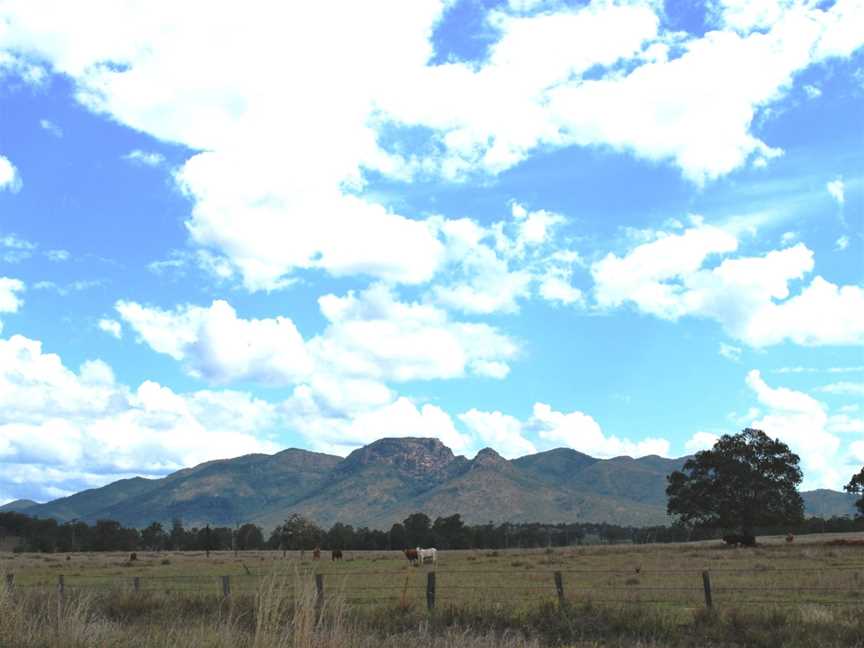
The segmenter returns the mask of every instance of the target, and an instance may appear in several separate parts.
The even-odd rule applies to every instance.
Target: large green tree
[[[803,520],[804,503],[797,489],[802,480],[799,458],[781,441],[772,439],[761,430],[747,428],[737,435],[723,435],[711,449],[700,452],[684,464],[682,471],[675,471],[667,477],[667,512],[691,527],[714,528],[738,532],[752,536],[754,528],[760,525],[791,524]]]
[[[859,511],[859,517],[864,517],[864,467],[854,476],[853,476],[848,484],[844,488],[848,493],[856,494],[860,496],[856,502],[856,506]]]

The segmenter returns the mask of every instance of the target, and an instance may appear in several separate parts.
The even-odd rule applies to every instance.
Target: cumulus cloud
[[[696,183],[722,175],[750,160],[761,163],[782,153],[751,134],[751,125],[758,111],[785,96],[799,70],[832,56],[847,56],[862,43],[845,22],[861,12],[856,3],[839,3],[825,11],[801,4],[758,17],[741,17],[737,23],[771,20],[762,31],[742,33],[731,24],[696,39],[664,32],[650,3],[596,4],[577,9],[563,8],[530,16],[494,12],[490,21],[501,34],[483,65],[453,64],[427,69],[407,95],[423,101],[397,97],[384,104],[404,120],[439,128],[449,155],[443,166],[456,172],[482,167],[495,172],[520,162],[537,146],[608,145],[653,160],[672,160]],[[444,102],[440,97],[465,96],[466,102]],[[586,79],[588,69],[603,72]]]
[[[402,381],[408,380],[461,377],[470,373],[498,378],[507,374],[507,362],[517,356],[518,348],[515,342],[490,325],[480,323],[453,321],[443,309],[427,304],[399,302],[387,286],[378,284],[358,294],[353,293],[343,296],[327,295],[319,299],[320,310],[329,323],[323,333],[310,341],[310,349],[323,365],[343,374]]]
[[[57,355],[44,352],[39,342],[18,335],[0,342],[0,492],[26,492],[37,497],[48,497],[100,484],[133,474],[158,475],[207,460],[259,451],[272,452],[278,447],[268,439],[277,416],[273,405],[244,393],[203,391],[183,395],[148,380],[134,390],[117,382],[110,367],[100,360],[88,361],[76,372],[65,367]]]
[[[513,341],[488,324],[452,321],[446,311],[433,305],[400,302],[388,286],[377,284],[359,293],[351,292],[343,296],[325,295],[319,299],[320,309],[328,324],[321,334],[305,341],[289,317],[243,320],[227,302],[218,299],[208,308],[188,305],[169,311],[125,301],[118,302],[116,308],[122,319],[154,350],[180,361],[192,375],[219,383],[241,380],[252,380],[267,384],[288,384],[304,382],[316,373],[381,380],[404,381],[462,377],[470,374],[500,378],[509,372],[508,361],[516,356],[519,347]]]
[[[563,215],[541,209],[530,211],[515,201],[511,205],[511,218],[497,221],[486,227],[468,218],[446,220],[440,217],[436,222],[446,247],[445,255],[436,285],[430,290],[430,298],[438,304],[467,313],[517,312],[521,300],[537,295],[548,301],[569,305],[582,305],[582,291],[572,285],[574,269],[581,261],[577,253],[562,247],[558,235],[558,227],[567,221]]]
[[[190,375],[204,378],[215,383],[248,380],[269,384],[296,381],[308,375],[311,370],[311,361],[300,333],[289,318],[279,317],[271,319],[240,319],[231,305],[222,300],[216,300],[207,308],[188,305],[169,311],[143,306],[134,302],[119,301],[116,305],[117,314],[155,351],[165,354],[183,363]]]
[[[165,159],[163,155],[157,152],[145,151],[138,149],[134,149],[122,157],[124,159],[132,163],[155,168],[161,166],[165,163]]]
[[[362,274],[392,282],[423,283],[435,276],[446,253],[427,220],[394,211],[360,195],[371,172],[403,180],[430,173],[456,179],[475,173],[497,173],[516,165],[536,151],[571,146],[605,146],[650,160],[671,161],[696,183],[722,175],[750,161],[762,163],[781,152],[751,133],[758,111],[784,97],[798,72],[830,58],[848,56],[861,45],[859,4],[842,0],[829,7],[801,3],[756,11],[734,2],[722,9],[721,28],[696,37],[665,31],[656,3],[595,3],[582,7],[521,2],[487,12],[487,27],[498,36],[483,61],[435,63],[432,36],[449,3],[437,0],[397,1],[340,8],[338,26],[329,3],[298,5],[260,4],[240,12],[228,2],[208,7],[204,15],[195,4],[178,9],[175,3],[95,3],[82,7],[45,0],[11,0],[3,4],[4,42],[10,51],[25,52],[74,80],[80,102],[140,132],[199,151],[177,170],[176,180],[195,204],[187,225],[193,242],[227,257],[251,291],[283,287],[297,269],[320,269],[335,275]],[[558,277],[547,281],[544,293],[560,302],[576,302],[579,296]],[[525,223],[525,241],[543,238],[546,226],[539,217]],[[413,146],[416,128],[428,135],[428,146]],[[300,61],[315,60],[314,72]]]
[[[762,347],[789,340],[802,345],[855,345],[864,341],[864,290],[856,285],[838,286],[817,276],[796,295],[791,295],[790,284],[814,270],[813,253],[802,243],[754,257],[725,258],[715,267],[705,267],[712,256],[734,252],[738,245],[736,237],[729,232],[713,226],[699,225],[680,234],[662,235],[655,240],[637,246],[622,257],[611,253],[591,266],[597,304],[606,309],[630,302],[643,312],[674,321],[684,316],[706,317],[718,321],[730,335],[751,346]]]
[[[0,190],[7,190],[13,193],[17,193],[21,189],[22,183],[21,178],[16,167],[12,164],[10,160],[2,155],[0,155]]]
[[[711,449],[719,438],[719,436],[710,432],[698,431],[690,439],[685,442],[685,449],[692,454],[701,451]]]
[[[742,349],[739,347],[725,343],[721,343],[719,350],[720,355],[734,362],[738,362],[740,360]]]
[[[23,302],[19,294],[25,290],[24,284],[21,280],[5,277],[0,277],[0,312],[11,313],[17,312]]]
[[[122,336],[122,324],[116,320],[103,318],[98,321],[98,328],[119,340]]]
[[[19,294],[25,290],[25,285],[21,280],[5,277],[0,277],[0,313],[16,313],[24,302]],[[0,319],[0,332],[2,332],[3,324]]]
[[[486,412],[472,409],[467,412],[460,414],[459,419],[482,443],[493,448],[506,458],[510,459],[538,452],[535,445],[523,435],[524,424],[516,418],[498,411]]]
[[[845,186],[842,178],[837,178],[836,180],[830,181],[825,185],[828,192],[838,205],[843,206],[845,202]]]
[[[839,438],[829,428],[829,417],[825,406],[809,394],[782,387],[771,387],[764,380],[758,370],[751,370],[745,381],[760,403],[767,409],[767,413],[751,422],[749,426],[764,430],[769,436],[779,438],[801,457],[801,463],[805,478],[802,488],[838,488],[848,480],[848,475],[854,473],[848,451],[844,452]]]
[[[607,458],[624,455],[641,456],[653,454],[669,457],[670,445],[666,439],[649,438],[636,442],[614,436],[606,436],[594,418],[580,411],[560,412],[553,410],[549,405],[542,403],[535,403],[532,415],[525,423],[525,429],[535,434],[541,439],[555,445],[561,444],[592,456],[602,458]]]
[[[304,386],[296,389],[294,393],[281,407],[287,423],[306,437],[313,448],[343,455],[358,447],[383,437],[398,437],[415,436],[439,438],[443,443],[458,453],[468,452],[473,446],[473,439],[457,430],[450,415],[437,406],[430,404],[419,405],[405,397],[399,397],[380,403],[376,395],[370,403],[354,402],[340,409],[328,408],[315,387]]]

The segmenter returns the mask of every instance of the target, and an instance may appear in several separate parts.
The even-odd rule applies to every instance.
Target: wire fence
[[[6,574],[6,590],[54,589],[60,597],[73,590],[124,591],[134,593],[215,595],[225,597],[258,591],[266,578],[274,579],[267,586],[279,589],[285,599],[296,598],[314,577],[314,595],[321,601],[330,596],[338,596],[349,605],[401,604],[427,606],[431,611],[438,605],[523,603],[544,601],[561,605],[585,603],[681,607],[796,606],[804,605],[864,607],[864,564],[845,564],[808,568],[723,568],[708,570],[670,570],[654,569],[614,570],[566,569],[522,572],[518,570],[416,569],[381,571],[322,570],[279,576],[261,571],[217,576],[189,574],[117,577],[80,574],[66,574],[17,582],[14,574]]]

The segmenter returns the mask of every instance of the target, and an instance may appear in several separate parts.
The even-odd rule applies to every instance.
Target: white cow
[[[434,548],[430,548],[424,549],[417,547],[416,549],[418,558],[421,564],[425,564],[427,558],[430,558],[433,565],[437,564],[437,550]]]

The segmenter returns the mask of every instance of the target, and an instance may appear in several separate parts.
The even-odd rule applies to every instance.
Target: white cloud
[[[701,451],[711,449],[719,438],[718,435],[709,432],[699,431],[694,434],[690,439],[685,442],[685,447],[688,452],[692,454]]]
[[[122,336],[122,324],[116,320],[103,318],[98,321],[98,328],[119,340]]]
[[[388,287],[379,283],[360,293],[351,292],[344,296],[326,295],[319,299],[320,309],[328,324],[322,333],[305,341],[291,320],[283,317],[249,320],[238,317],[235,310],[225,301],[217,300],[208,308],[188,305],[169,311],[122,301],[117,303],[116,308],[122,319],[154,350],[182,362],[190,374],[218,383],[250,379],[267,384],[297,384],[318,375],[401,381],[464,377],[469,374],[501,378],[510,370],[506,363],[517,355],[518,347],[514,342],[488,324],[453,321],[444,310],[433,305],[399,302]]]
[[[670,447],[668,440],[651,438],[636,442],[614,436],[605,436],[599,424],[591,416],[579,411],[566,413],[553,410],[548,404],[536,403],[533,409],[533,414],[525,424],[525,429],[532,432],[545,441],[555,444],[561,444],[595,457],[606,458],[623,455],[638,456],[653,454],[669,457]]]
[[[837,178],[836,180],[830,181],[826,184],[826,189],[833,199],[841,206],[845,204],[845,186],[842,178]]]
[[[666,319],[675,319],[691,310],[692,306],[687,303],[685,287],[679,281],[696,273],[710,255],[732,252],[737,249],[738,241],[731,233],[714,226],[702,226],[689,229],[680,234],[666,235],[661,232],[660,237],[655,240],[638,246],[624,257],[619,257],[611,253],[591,266],[591,272],[595,282],[595,296],[600,307],[614,307],[622,305],[626,301],[632,301],[642,310]]]
[[[0,313],[16,313],[24,302],[19,294],[25,290],[25,285],[21,280],[5,277],[0,277]],[[0,332],[2,332],[3,326],[2,320],[0,320]]]
[[[819,387],[817,391],[837,395],[847,395],[860,396],[864,397],[864,382],[859,382],[843,381],[826,385]]]
[[[90,280],[76,280],[63,285],[57,284],[56,282],[45,280],[35,282],[32,287],[36,290],[48,290],[56,292],[59,296],[66,296],[76,292],[88,290],[102,285],[106,282],[100,279],[94,279]]]
[[[796,366],[794,367],[784,367],[774,370],[775,373],[785,374],[788,373],[814,373],[818,372],[837,373],[855,373],[864,372],[864,366],[832,367],[822,368]]]
[[[853,285],[837,286],[817,276],[801,293],[781,303],[765,303],[750,319],[742,332],[742,337],[751,344],[761,346],[780,343],[787,339],[798,344],[811,346],[822,345],[859,345],[864,343],[864,289]]]
[[[599,306],[609,309],[630,301],[644,312],[673,321],[687,315],[711,318],[719,322],[729,334],[751,346],[761,347],[780,343],[787,339],[802,345],[855,345],[864,341],[864,290],[855,285],[837,286],[817,276],[796,295],[790,296],[790,283],[802,278],[814,268],[813,253],[802,243],[756,257],[727,258],[711,269],[703,267],[711,254],[726,254],[737,249],[737,239],[728,232],[715,227],[700,225],[681,234],[667,235],[636,247],[623,257],[611,254],[590,266],[595,282],[595,296]]]
[[[358,294],[350,293],[343,297],[327,295],[319,299],[320,310],[329,323],[324,332],[309,342],[310,351],[327,371],[339,374],[398,381],[461,377],[470,373],[497,378],[503,377],[508,370],[507,362],[516,357],[518,350],[516,343],[488,324],[452,321],[443,309],[427,304],[403,303],[396,300],[390,288],[378,284]]]
[[[541,281],[539,289],[540,296],[551,302],[557,302],[564,305],[584,304],[584,296],[582,291],[571,284],[570,279],[572,273],[563,269],[550,269]]]
[[[766,29],[780,20],[785,12],[795,6],[795,0],[721,0],[713,4],[715,10],[722,25],[743,33],[749,33],[755,29]]]
[[[842,235],[836,240],[834,250],[837,251],[843,251],[847,249],[849,245],[849,237],[846,235]]]
[[[519,311],[519,302],[536,294],[549,301],[570,305],[582,305],[582,291],[572,285],[573,268],[581,263],[578,253],[560,247],[557,230],[566,220],[562,215],[544,210],[530,211],[515,201],[511,205],[512,219],[497,221],[485,227],[468,218],[447,220],[439,217],[435,222],[442,236],[446,251],[436,285],[430,290],[430,299],[449,308],[475,314]]]
[[[22,187],[22,183],[20,175],[15,167],[8,158],[0,154],[0,191],[4,190],[8,190],[16,194]]]
[[[34,251],[37,247],[36,244],[21,238],[14,234],[7,234],[5,235],[0,235],[0,260],[9,263],[18,263],[32,257]]]
[[[761,163],[782,153],[754,136],[750,127],[758,111],[784,97],[798,72],[830,56],[847,56],[861,44],[861,36],[850,33],[847,21],[861,13],[855,4],[842,2],[825,11],[802,6],[758,19],[773,21],[764,34],[709,30],[703,37],[690,39],[680,34],[660,33],[658,19],[649,3],[620,5],[605,3],[525,17],[493,13],[492,24],[502,33],[485,63],[475,69],[466,64],[443,65],[426,72],[404,97],[392,98],[383,105],[404,121],[438,127],[450,155],[441,165],[454,173],[481,167],[494,172],[512,166],[539,146],[606,145],[652,160],[672,160],[696,183],[727,173],[750,160]],[[599,78],[584,79],[583,73],[590,68],[606,68]],[[444,102],[441,97],[464,96],[465,102]],[[615,63],[627,60],[626,73]]]
[[[822,94],[822,90],[817,86],[810,84],[804,86],[804,91],[809,99],[814,99],[819,98]]]
[[[45,255],[51,262],[65,262],[71,258],[71,254],[69,251],[62,249],[54,249],[45,251]]]
[[[510,459],[537,452],[536,448],[532,442],[523,436],[523,424],[516,418],[498,411],[492,412],[483,412],[476,409],[472,409],[458,416],[459,420],[484,444],[493,448],[506,458]]]
[[[720,355],[732,361],[737,362],[740,360],[742,349],[733,345],[730,345],[725,343],[721,343],[719,350]]]
[[[40,119],[39,123],[41,128],[49,133],[54,136],[59,138],[63,136],[63,132],[61,128],[55,123],[47,119]]]
[[[122,319],[153,349],[183,363],[190,374],[217,383],[246,380],[252,380],[267,384],[277,384],[301,379],[310,373],[312,365],[301,335],[291,320],[283,317],[271,319],[239,319],[235,310],[226,301],[216,300],[207,308],[188,305],[169,311],[142,306],[136,303],[120,301],[116,305],[116,309]]]
[[[148,380],[133,390],[117,382],[110,367],[100,360],[87,361],[77,373],[66,368],[58,356],[43,352],[40,343],[17,335],[0,342],[0,490],[26,489],[49,496],[52,488],[68,491],[100,485],[131,474],[161,474],[212,459],[230,457],[255,451],[272,452],[278,447],[267,439],[275,424],[275,408],[270,404],[238,392],[198,392],[181,395]]]
[[[220,282],[232,279],[235,275],[236,271],[230,260],[223,256],[215,254],[205,249],[198,249],[194,251],[176,250],[170,250],[169,257],[151,262],[147,266],[148,270],[158,275],[166,275],[185,276],[190,268],[197,268],[210,277]]]
[[[748,373],[746,381],[760,403],[768,409],[768,413],[749,424],[774,438],[779,438],[800,456],[805,479],[803,489],[820,488],[839,488],[852,472],[848,457],[842,451],[840,439],[829,430],[829,417],[824,405],[805,393],[781,387],[771,388],[763,379],[759,371],[753,370]]]
[[[21,280],[5,277],[0,277],[0,312],[11,313],[17,312],[23,302],[19,294],[25,290],[24,284]]]
[[[829,417],[826,428],[829,432],[842,434],[847,433],[854,433],[864,435],[864,418],[851,416],[842,412]]]
[[[157,152],[145,151],[139,149],[135,149],[123,156],[124,159],[133,163],[155,168],[162,166],[165,162],[165,157],[161,154]]]
[[[413,436],[438,438],[457,453],[465,452],[473,447],[473,440],[456,429],[450,416],[439,407],[429,404],[418,406],[408,398],[400,397],[387,403],[368,406],[356,406],[349,410],[338,411],[323,409],[313,390],[305,386],[295,390],[295,394],[282,405],[288,424],[306,437],[314,448],[343,455],[358,447],[383,437],[400,437]]]
[[[487,25],[498,37],[483,62],[433,64],[432,35],[448,4],[437,0],[397,1],[339,8],[338,25],[329,3],[299,5],[263,4],[241,11],[227,2],[201,8],[164,1],[139,4],[101,2],[78,6],[44,0],[7,0],[1,11],[8,51],[23,52],[73,79],[81,103],[143,133],[199,151],[177,170],[176,179],[195,204],[187,225],[193,242],[227,257],[250,290],[276,290],[301,269],[321,269],[334,275],[363,274],[391,282],[424,283],[439,271],[445,250],[428,223],[358,197],[370,171],[405,180],[416,174],[439,173],[455,179],[474,172],[496,173],[516,165],[535,151],[571,146],[606,146],[647,159],[671,161],[697,183],[781,154],[750,131],[756,114],[785,96],[799,71],[834,56],[847,56],[861,44],[857,3],[842,0],[829,7],[803,6],[743,13],[727,6],[727,29],[695,37],[665,31],[656,3],[596,3],[577,9],[553,2],[534,15],[495,9],[487,14]],[[415,126],[430,134],[428,149],[402,137]],[[537,219],[524,230],[525,241],[543,238],[545,226]],[[576,294],[551,281],[545,292],[574,301]],[[764,25],[751,34],[742,25]]]

